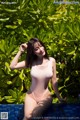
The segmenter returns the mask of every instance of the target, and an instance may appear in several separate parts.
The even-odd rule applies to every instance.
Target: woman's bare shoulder
[[[56,62],[55,58],[51,57],[48,58],[53,62]]]

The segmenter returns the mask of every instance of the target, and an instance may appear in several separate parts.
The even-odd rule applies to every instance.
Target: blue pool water
[[[49,119],[50,120],[80,120],[80,104],[52,104],[46,112],[44,113],[43,117],[44,119],[44,117]],[[22,104],[0,104],[0,120],[17,120],[23,120],[24,111],[23,107],[24,109],[24,105]],[[6,116],[5,112],[6,112],[8,113],[6,118]],[[2,117],[6,119],[1,119]],[[7,118],[7,117],[8,117],[9,118],[7,119]]]

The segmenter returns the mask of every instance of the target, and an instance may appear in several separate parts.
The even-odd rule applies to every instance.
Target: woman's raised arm
[[[18,52],[12,61],[10,65],[10,68],[13,69],[26,68],[26,61],[25,60],[20,62],[18,62],[21,55],[27,48],[27,44],[25,43],[23,44],[21,44]]]

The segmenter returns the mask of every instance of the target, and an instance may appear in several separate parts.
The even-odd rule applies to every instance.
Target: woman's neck
[[[45,63],[46,58],[42,57],[43,58],[37,58],[36,63],[36,64],[40,65]]]

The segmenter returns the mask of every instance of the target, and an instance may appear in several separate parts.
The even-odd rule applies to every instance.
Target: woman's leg
[[[41,116],[44,111],[49,107],[52,102],[52,97],[50,96],[46,96],[48,97],[44,98],[38,102],[35,101],[31,96],[27,94],[25,98],[24,110],[24,114],[25,118],[24,120],[31,120],[33,117],[34,120],[37,119],[35,120],[39,119],[37,120],[41,119],[40,120],[43,118]]]
[[[37,119],[41,118],[45,120],[49,120],[45,117],[46,118],[41,117],[42,115],[45,111],[45,110],[49,109],[48,108],[52,103],[52,98],[53,100],[52,96],[48,96],[47,98],[43,99],[39,102],[38,103],[36,106],[33,110],[33,118],[37,118],[35,119],[39,118]]]
[[[36,101],[31,97],[29,96],[31,95],[26,94],[24,106],[24,120],[31,120],[32,116],[32,112],[37,105]]]

